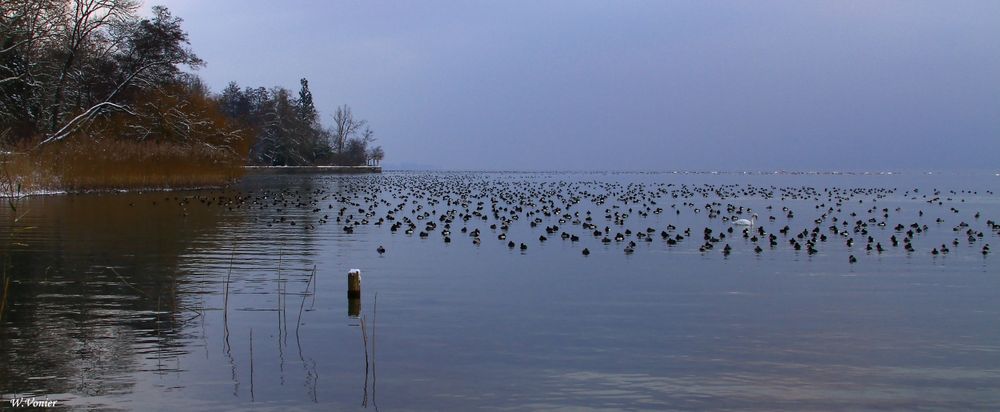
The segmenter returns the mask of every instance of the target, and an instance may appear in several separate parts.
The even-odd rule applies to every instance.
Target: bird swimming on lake
[[[980,253],[989,254],[990,249],[981,243],[995,233],[1000,235],[1000,225],[991,219],[985,222],[987,229],[975,230],[978,220],[953,226],[954,240],[941,244],[920,237],[926,232],[944,228],[942,212],[959,213],[946,205],[936,216],[932,210],[918,211],[938,223],[934,228],[920,222],[901,223],[891,220],[893,208],[870,207],[865,211],[859,207],[848,209],[847,203],[870,203],[894,194],[895,188],[826,189],[787,187],[757,187],[734,185],[679,185],[655,183],[553,182],[492,182],[475,177],[433,176],[388,177],[353,181],[335,193],[285,191],[215,199],[193,197],[189,199],[165,198],[165,206],[176,203],[187,212],[197,200],[208,206],[242,205],[277,214],[260,216],[261,225],[316,229],[312,224],[338,223],[345,233],[360,233],[359,228],[385,223],[387,232],[426,238],[438,231],[447,245],[453,230],[470,235],[473,245],[481,245],[481,230],[490,228],[498,241],[496,246],[518,248],[519,225],[527,226],[543,246],[556,236],[586,246],[622,242],[621,247],[637,253],[637,243],[654,241],[656,230],[668,250],[696,249],[710,252],[714,244],[730,242],[721,255],[737,254],[743,250],[759,253],[786,247],[816,255],[821,244],[835,255],[860,251],[885,253],[896,247],[904,247],[909,254],[935,244],[938,257],[961,251],[960,242],[978,243]],[[770,201],[812,201],[817,204],[796,213],[807,216],[804,227],[785,222],[772,235],[755,222],[761,217],[743,204],[712,201],[743,198]],[[699,240],[693,228],[678,231],[676,220],[661,231],[649,217],[662,213],[669,217],[669,210],[688,211],[691,219],[705,219],[703,242],[685,244],[684,237]],[[786,204],[762,204],[770,224],[792,216],[792,211]],[[330,209],[339,209],[339,216],[317,215]],[[378,194],[387,187],[394,190],[390,198]],[[296,208],[312,214],[284,214]],[[682,203],[656,204],[672,197]],[[330,196],[335,204],[319,204]],[[697,197],[708,197],[705,203],[694,202]],[[940,207],[937,197],[927,202]]]
[[[732,222],[733,225],[740,226],[753,226],[758,216],[756,213],[752,214],[752,215],[750,220],[744,219],[739,219]]]

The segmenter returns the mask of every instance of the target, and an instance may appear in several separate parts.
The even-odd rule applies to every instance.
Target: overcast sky
[[[772,170],[777,169],[834,170],[991,169],[1000,164],[1000,1],[622,1],[379,1],[149,0],[147,6],[162,4],[184,20],[194,51],[209,64],[198,72],[216,92],[233,80],[244,86],[283,86],[297,91],[299,78],[307,77],[326,124],[336,106],[345,103],[370,122],[390,164],[419,164],[448,169],[535,170]]]

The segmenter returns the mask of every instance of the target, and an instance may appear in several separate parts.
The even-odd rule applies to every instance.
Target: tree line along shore
[[[380,146],[374,146],[375,134],[366,121],[355,117],[349,105],[338,106],[325,126],[314,103],[307,78],[301,79],[298,92],[281,87],[243,87],[233,82],[219,92],[212,92],[194,72],[206,63],[193,52],[181,20],[163,6],[154,6],[149,17],[139,16],[139,0],[6,0],[0,3],[0,195],[51,190],[69,191],[195,187],[224,185],[241,177],[245,166],[377,166],[385,154]]]

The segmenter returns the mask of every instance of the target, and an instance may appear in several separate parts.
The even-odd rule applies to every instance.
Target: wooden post
[[[360,315],[361,303],[361,273],[360,269],[351,269],[348,273],[348,316],[353,317],[357,317]]]
[[[348,299],[357,299],[361,297],[361,273],[360,269],[351,269],[348,273]]]

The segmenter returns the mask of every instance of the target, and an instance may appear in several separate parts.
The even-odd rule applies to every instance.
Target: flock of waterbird
[[[478,247],[492,237],[510,249],[526,251],[534,244],[556,241],[605,245],[604,250],[619,248],[624,254],[635,254],[642,242],[669,249],[692,248],[706,254],[718,250],[725,257],[741,247],[760,255],[783,247],[811,256],[840,243],[850,263],[856,263],[859,255],[891,253],[946,255],[964,245],[987,257],[991,251],[988,239],[1000,235],[1000,224],[975,210],[960,210],[967,197],[994,196],[993,192],[928,190],[868,187],[850,188],[785,187],[726,184],[633,183],[595,180],[564,181],[555,176],[529,177],[475,174],[401,174],[329,177],[336,182],[319,189],[253,190],[218,196],[197,196],[172,199],[185,208],[196,202],[235,209],[252,208],[262,211],[260,220],[267,225],[302,225],[305,230],[338,230],[351,235],[361,226],[382,227],[394,234],[450,243],[462,237]],[[593,253],[589,247],[579,247],[583,257]],[[381,244],[376,250],[379,255],[389,252]],[[516,225],[526,226],[527,230],[510,230]],[[530,238],[522,233],[536,231]]]

